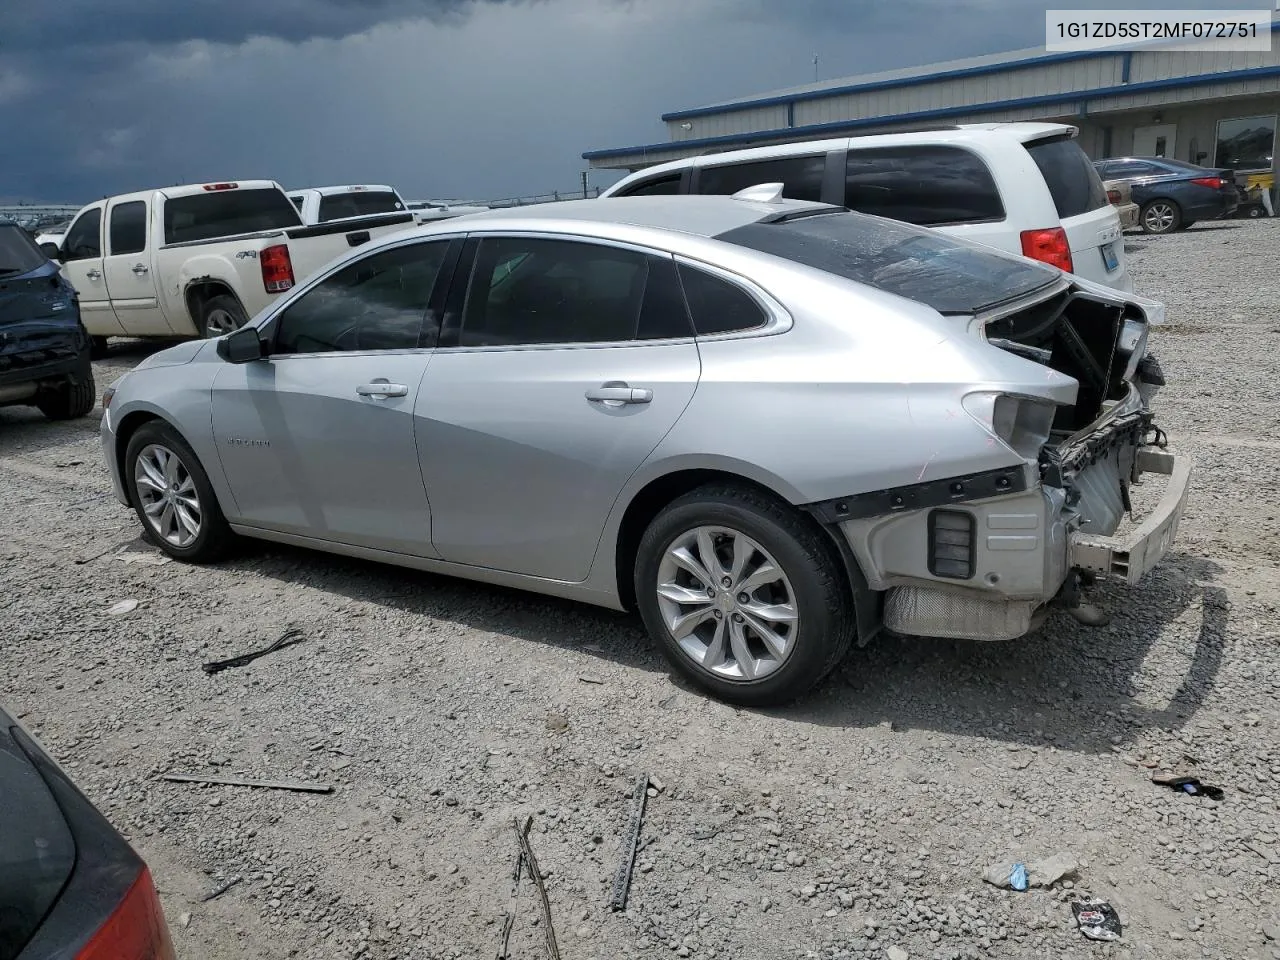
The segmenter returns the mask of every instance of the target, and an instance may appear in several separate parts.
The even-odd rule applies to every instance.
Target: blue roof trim
[[[668,152],[672,150],[750,143],[763,139],[828,132],[834,136],[841,132],[893,123],[943,119],[971,114],[1058,103],[1083,102],[1096,98],[1165,89],[1171,89],[1274,76],[1280,76],[1280,66],[1269,66],[1126,84],[1088,90],[1072,91],[977,104],[940,108],[910,113],[863,118],[711,137],[698,138],[583,152],[582,158],[588,160],[605,159],[652,152]]]
[[[1055,53],[1018,60],[936,72],[887,80],[865,82],[798,93],[731,101],[722,105],[693,108],[663,114],[661,118],[664,122],[737,112],[752,109],[789,104],[856,93],[915,86],[940,81],[990,75],[1051,64],[1073,62],[1107,56],[1124,56],[1124,82],[1128,82],[1129,63],[1135,51],[1111,50],[1092,50]],[[1280,31],[1280,20],[1274,20],[1271,25],[1272,33]],[[1152,50],[1159,52],[1159,46],[1153,46]]]

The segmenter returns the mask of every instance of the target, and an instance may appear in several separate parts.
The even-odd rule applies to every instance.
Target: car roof
[[[373,191],[386,192],[395,192],[392,186],[378,184],[353,184],[349,185],[338,185],[318,187],[299,188],[288,192],[295,194],[311,191],[318,193],[323,196],[327,196],[346,193]]]
[[[705,196],[653,196],[564,201],[488,210],[458,217],[450,221],[454,229],[493,224],[502,228],[518,221],[521,229],[535,229],[541,224],[562,232],[568,222],[588,226],[598,224],[620,224],[711,237],[767,218],[815,212],[836,212],[843,208],[816,202],[782,199],[769,202],[709,195]]]
[[[994,143],[1005,145],[1011,140],[1021,143],[1053,136],[1076,135],[1078,128],[1067,124],[1040,122],[989,123],[961,124],[947,128],[847,136],[820,140],[801,140],[722,152],[705,153],[644,168],[619,181],[614,186],[656,174],[679,171],[692,167],[705,167],[741,161],[823,153],[855,146],[860,149],[884,146],[919,144],[940,144],[960,146],[977,146]]]

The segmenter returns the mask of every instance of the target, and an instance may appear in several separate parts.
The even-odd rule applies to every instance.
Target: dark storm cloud
[[[70,47],[133,43],[160,45],[194,40],[235,44],[256,36],[294,41],[344,37],[390,21],[419,18],[442,20],[460,16],[478,2],[521,2],[517,0],[108,0],[8,0],[0,34],[0,56],[7,52],[53,52]]]

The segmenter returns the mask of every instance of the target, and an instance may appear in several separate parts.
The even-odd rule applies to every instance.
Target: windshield
[[[355,192],[322,196],[319,206],[319,221],[324,222],[337,219],[400,212],[404,207],[397,195],[389,191],[361,191]]]
[[[720,234],[717,239],[773,255],[928,305],[943,314],[975,313],[1046,286],[1055,280],[1059,272],[1027,259],[895,221],[845,211],[778,222],[761,221]]]
[[[169,244],[197,241],[300,226],[301,222],[296,209],[281,190],[269,188],[210,191],[166,200],[164,210],[165,242]]]
[[[43,265],[47,259],[27,233],[15,224],[0,224],[0,277],[10,277],[25,274]]]

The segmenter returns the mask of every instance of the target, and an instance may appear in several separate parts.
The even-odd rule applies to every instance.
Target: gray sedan
[[[197,563],[223,556],[238,535],[295,544],[625,609],[635,608],[673,667],[713,695],[742,704],[784,703],[804,693],[877,631],[1006,640],[1031,632],[1050,601],[1075,602],[1082,574],[1137,581],[1169,548],[1188,488],[1188,465],[1159,447],[1148,403],[1162,380],[1145,341],[1162,308],[1023,259],[903,224],[779,197],[774,184],[728,197],[625,198],[482,213],[377,239],[331,265],[241,329],[215,341],[189,342],[154,355],[106,391],[101,443],[119,496],[168,555]],[[1150,470],[1173,475],[1158,509],[1125,537],[1116,537],[1132,482]]]

